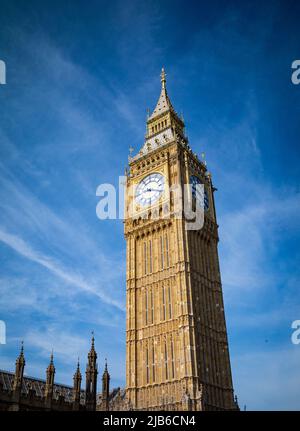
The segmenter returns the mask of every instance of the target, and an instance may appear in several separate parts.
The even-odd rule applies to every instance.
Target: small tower
[[[109,409],[109,388],[110,376],[108,370],[107,364],[107,360],[105,360],[105,369],[103,373],[102,380],[102,409],[108,411]]]
[[[86,371],[86,410],[95,410],[96,408],[97,381],[97,377],[98,373],[97,368],[97,354],[95,350],[94,343],[94,335],[92,332],[92,337],[90,353],[89,351],[88,356],[88,361]]]
[[[22,340],[21,346],[21,350],[19,355],[17,359],[16,360],[15,374],[13,384],[13,391],[21,393],[23,378],[25,364],[24,349],[24,344]]]
[[[53,359],[53,351],[52,351],[49,364],[46,371],[46,377],[45,396],[45,400],[49,402],[50,401],[52,400],[53,395],[54,383],[55,369]]]
[[[73,383],[74,381],[73,388],[73,410],[79,410],[80,402],[81,386],[82,376],[80,370],[79,357],[78,359],[77,368],[75,373],[73,377]]]

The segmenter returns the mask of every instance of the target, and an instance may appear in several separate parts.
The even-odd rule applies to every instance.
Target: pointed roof
[[[94,332],[92,331],[91,347],[89,352],[88,355],[88,359],[89,363],[94,362],[95,362],[97,358],[97,354],[95,350],[95,346],[94,344],[95,340],[94,336]]]
[[[82,377],[80,369],[79,356],[78,358],[77,367],[75,373],[73,377],[74,381],[76,379],[80,379],[80,381]]]
[[[21,348],[19,356],[17,358],[16,363],[21,363],[25,364],[24,349],[24,343],[25,342],[21,341]]]
[[[160,115],[165,112],[170,111],[174,112],[175,114],[175,111],[169,98],[167,93],[166,84],[166,74],[164,70],[164,68],[162,68],[161,77],[161,82],[162,86],[160,95],[158,101],[154,110],[150,117],[148,118],[148,122],[149,121]]]
[[[50,358],[50,362],[47,368],[47,373],[50,372],[55,373],[55,369],[53,357],[53,350],[52,350]]]
[[[103,373],[103,377],[104,379],[107,375],[108,378],[110,378],[109,372],[108,371],[107,360],[105,357],[105,368]]]

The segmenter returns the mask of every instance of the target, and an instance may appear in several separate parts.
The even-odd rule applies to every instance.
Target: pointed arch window
[[[148,291],[146,288],[145,293],[145,325],[148,325]]]
[[[175,341],[171,340],[171,375],[172,373],[171,378],[174,379],[175,375],[175,364],[174,347],[174,342]]]
[[[145,353],[146,357],[146,384],[150,383],[149,382],[149,352],[148,345],[146,345],[146,349]]]
[[[156,379],[155,370],[155,354],[154,345],[152,345],[152,378],[154,383]]]
[[[170,266],[169,253],[169,243],[168,236],[166,233],[165,237],[165,241],[166,257],[166,267],[169,267]]]
[[[152,288],[150,295],[151,305],[150,304],[151,308],[151,322],[153,325],[154,321],[154,293]]]
[[[165,372],[165,379],[168,380],[168,361],[167,344],[165,340],[164,345],[164,356]]]
[[[144,244],[144,251],[143,249],[144,253],[144,275],[148,274],[147,273],[147,245],[145,241]]]
[[[163,321],[166,320],[166,297],[165,286],[162,286],[162,319]]]
[[[149,244],[149,272],[152,273],[153,269],[152,253],[152,242],[150,239]]]
[[[161,269],[164,269],[164,243],[163,234],[160,238],[160,248],[161,264]]]
[[[168,289],[168,299],[169,317],[171,320],[172,316],[172,307],[171,292],[171,287],[169,284]]]

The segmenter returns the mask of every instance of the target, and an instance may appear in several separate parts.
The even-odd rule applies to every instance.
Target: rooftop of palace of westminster
[[[97,394],[97,378],[98,374],[97,359],[97,355],[94,344],[94,337],[92,337],[91,346],[88,356],[88,360],[86,370],[86,386],[85,390],[81,389],[81,385],[82,377],[78,361],[77,367],[73,377],[73,387],[54,383],[55,371],[53,352],[50,358],[50,362],[46,370],[46,380],[29,377],[24,375],[25,361],[23,342],[19,356],[16,360],[15,373],[0,370],[0,411],[11,410],[11,411],[28,410],[78,411],[111,410],[131,410],[126,400],[124,389],[117,388],[110,391],[110,377],[106,361],[102,379],[102,391]]]

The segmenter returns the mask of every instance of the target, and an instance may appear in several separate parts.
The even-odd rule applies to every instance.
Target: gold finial
[[[164,89],[166,85],[166,74],[163,66],[162,69],[161,74],[161,78],[162,88]]]

